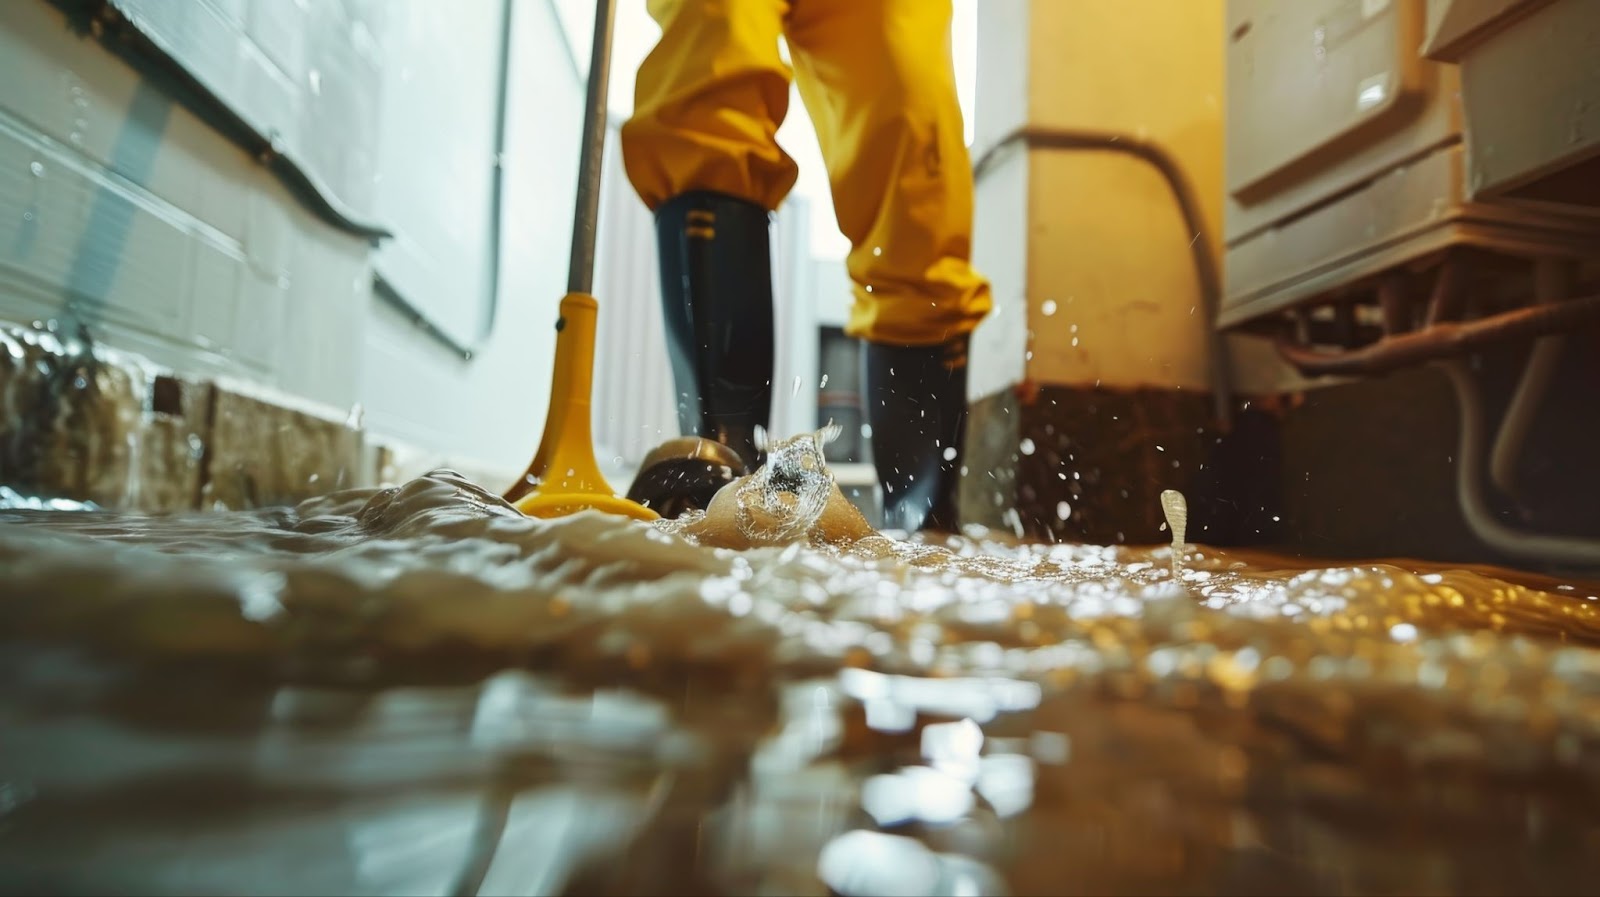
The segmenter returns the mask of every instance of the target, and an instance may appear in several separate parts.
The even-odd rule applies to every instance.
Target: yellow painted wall
[[[1185,225],[1166,183],[1153,168],[1131,157],[1102,153],[1033,152],[1029,165],[1029,253],[1027,287],[1032,356],[1026,367],[1029,379],[1050,383],[1205,388],[1208,383],[1206,324],[1189,245],[1194,235]],[[1178,158],[1202,203],[1206,228],[1214,247],[1220,243],[1223,189],[1224,0],[1032,0],[1030,11],[1029,121],[1035,125],[1115,131],[1141,135],[1164,146]]]

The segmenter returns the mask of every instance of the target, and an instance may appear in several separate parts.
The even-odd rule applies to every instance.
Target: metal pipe
[[[1552,563],[1592,567],[1600,566],[1600,540],[1529,533],[1513,529],[1500,522],[1485,501],[1481,484],[1482,450],[1485,426],[1477,386],[1464,361],[1453,359],[1436,363],[1450,381],[1457,398],[1460,417],[1460,441],[1456,460],[1458,501],[1465,520],[1474,534],[1487,545],[1509,556]]]
[[[1542,401],[1553,381],[1568,339],[1566,335],[1558,333],[1541,339],[1535,343],[1507,410],[1492,449],[1489,466],[1491,481],[1498,490],[1508,497],[1516,498],[1516,468],[1522,449]],[[1575,262],[1561,259],[1540,259],[1534,264],[1535,302],[1543,306],[1560,302],[1572,293],[1577,274]]]
[[[1465,309],[1466,293],[1464,288],[1467,263],[1464,253],[1458,250],[1446,254],[1434,286],[1427,310],[1425,327],[1454,321],[1460,318]]]
[[[1404,276],[1397,272],[1390,272],[1380,280],[1377,290],[1386,335],[1391,336],[1406,332],[1411,329],[1412,313],[1408,291],[1408,284]]]
[[[1531,306],[1468,322],[1451,322],[1436,324],[1419,331],[1386,338],[1364,348],[1338,353],[1325,353],[1283,341],[1277,343],[1279,354],[1306,376],[1339,375],[1347,376],[1380,374],[1421,363],[1460,355],[1496,343],[1551,335],[1576,327],[1600,324],[1600,294],[1553,305]]]
[[[607,126],[608,81],[616,0],[596,0],[595,23],[585,104],[579,174],[577,186],[569,268],[568,293],[590,294],[592,290],[603,155]]]
[[[1196,195],[1175,158],[1160,145],[1134,135],[1106,132],[1024,126],[1011,132],[982,154],[974,166],[974,180],[981,179],[993,166],[1003,150],[1020,143],[1032,149],[1094,151],[1112,152],[1132,156],[1154,167],[1165,180],[1175,199],[1187,229],[1194,235],[1190,247],[1207,324],[1215,415],[1221,426],[1228,427],[1232,417],[1231,359],[1224,335],[1216,327],[1222,300],[1222,285],[1213,248]]]

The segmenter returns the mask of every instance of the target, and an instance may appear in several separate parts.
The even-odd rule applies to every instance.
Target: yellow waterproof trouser
[[[930,346],[971,331],[991,307],[989,285],[970,265],[973,187],[950,51],[951,0],[648,0],[648,10],[664,32],[638,72],[634,114],[621,131],[625,171],[642,200],[652,209],[686,191],[716,191],[776,209],[795,184],[798,167],[774,138],[788,108],[791,72],[779,54],[779,38],[786,37],[802,99],[815,124],[841,231],[853,245],[846,264],[856,293],[846,333],[878,343]]]

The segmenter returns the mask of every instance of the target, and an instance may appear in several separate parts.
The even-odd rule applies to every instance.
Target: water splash
[[[761,469],[733,486],[735,507],[731,508],[740,531],[754,543],[779,543],[800,540],[817,524],[836,489],[834,476],[825,461],[824,448],[842,434],[842,427],[830,425],[817,431],[772,443],[769,436],[764,441],[768,459]],[[708,514],[719,511],[714,505]]]
[[[96,511],[101,509],[94,502],[85,502],[61,498],[49,498],[31,495],[24,495],[7,486],[0,485],[0,510]]]
[[[1162,510],[1172,537],[1172,562],[1174,579],[1178,577],[1180,559],[1186,544],[1185,540],[1188,517],[1186,499],[1180,491],[1168,489],[1159,494]]]

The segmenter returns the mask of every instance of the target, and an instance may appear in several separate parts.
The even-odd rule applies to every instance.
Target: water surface
[[[289,509],[155,517],[99,511],[0,510],[0,889],[198,894],[433,893],[683,894],[1585,893],[1593,890],[1600,854],[1600,621],[1588,587],[1491,570],[1437,569],[1398,561],[1327,568],[1195,546],[1144,548],[1022,544],[977,530],[962,538],[897,540],[863,532],[819,502],[798,503],[805,527],[768,525],[790,506],[757,507],[771,493],[746,493],[737,519],[654,526],[591,514],[554,521],[529,520],[469,481],[441,471],[394,489],[342,491]]]

